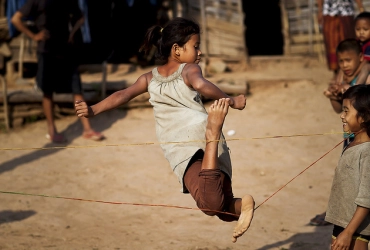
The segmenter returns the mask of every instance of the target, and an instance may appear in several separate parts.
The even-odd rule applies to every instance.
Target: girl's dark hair
[[[370,136],[370,85],[362,84],[358,84],[360,85],[355,85],[349,88],[343,95],[343,99],[349,99],[351,103],[351,104],[357,111],[357,117],[361,117],[364,121],[361,125],[361,127],[365,129],[368,136]]]
[[[191,20],[179,17],[176,17],[169,21],[167,25],[163,28],[157,25],[150,27],[147,32],[143,43],[140,49],[140,51],[147,53],[151,50],[154,45],[157,48],[156,53],[156,57],[160,62],[166,63],[171,53],[172,46],[176,43],[181,47],[187,42],[188,42],[191,36],[195,34],[200,34],[200,29],[199,25],[195,22]]]
[[[336,50],[337,53],[340,52],[350,51],[351,50],[356,52],[357,54],[362,53],[362,49],[361,45],[356,39],[350,38],[348,39],[346,39],[340,42],[337,47]]]

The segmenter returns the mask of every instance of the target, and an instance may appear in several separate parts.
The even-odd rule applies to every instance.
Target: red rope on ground
[[[237,217],[239,217],[238,215],[231,213],[221,211],[217,211],[206,209],[194,208],[182,206],[169,205],[161,204],[148,204],[140,203],[118,202],[113,202],[109,201],[95,200],[79,198],[67,197],[59,196],[55,196],[40,194],[34,194],[18,192],[4,191],[0,191],[0,193],[7,194],[19,195],[30,196],[34,196],[50,198],[55,198],[69,200],[79,201],[92,202],[109,204],[120,205],[146,206],[155,207],[161,207],[174,208],[192,210],[199,210],[205,212],[213,212],[230,215]],[[319,161],[332,151],[337,147],[343,143],[345,139],[339,143],[332,148],[303,170],[289,181],[266,199],[253,210],[256,210],[274,196],[285,187],[300,175]],[[273,138],[278,138],[277,136]]]
[[[158,204],[150,204],[138,203],[120,202],[104,201],[100,200],[96,200],[79,198],[56,196],[41,194],[33,194],[20,192],[2,191],[0,189],[0,193],[7,194],[19,195],[30,196],[35,196],[49,198],[53,198],[78,201],[91,202],[110,204],[117,205],[127,205],[140,206],[159,207],[176,208],[180,209],[195,210],[199,210],[205,212],[213,212],[222,214],[233,215],[231,216],[239,217],[240,216],[232,213],[230,213],[221,211],[217,211],[208,209],[193,208],[189,207],[172,205]]]

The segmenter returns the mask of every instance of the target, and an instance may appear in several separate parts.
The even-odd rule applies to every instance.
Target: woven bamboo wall
[[[284,53],[287,55],[302,54],[318,54],[319,56],[323,56],[323,40],[319,25],[317,21],[317,9],[316,0],[281,0],[281,5],[283,24],[283,30],[285,41]]]
[[[244,29],[244,15],[242,9],[242,4],[241,0],[222,0],[218,1],[210,0],[188,0],[184,16],[191,18],[201,24],[202,30],[201,39],[202,45],[201,45],[203,53],[205,53],[210,57],[218,57],[225,60],[236,61],[246,61],[247,53],[245,45]],[[204,10],[205,20],[202,20],[202,3],[204,3]]]
[[[284,53],[288,55],[291,54],[309,54],[318,55],[322,57],[324,53],[323,38],[317,19],[317,7],[316,0],[281,0],[282,17],[284,26],[283,31],[285,39],[285,44]],[[370,12],[370,0],[363,0],[363,3],[366,10]],[[356,15],[358,14],[358,9],[355,3]]]

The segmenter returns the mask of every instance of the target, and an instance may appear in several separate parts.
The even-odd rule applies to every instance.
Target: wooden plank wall
[[[247,52],[245,44],[244,28],[244,14],[242,10],[242,0],[222,0],[218,1],[210,0],[204,0],[206,21],[205,25],[206,27],[206,32],[204,32],[204,27],[202,27],[203,31],[201,35],[202,51],[206,45],[209,58],[210,57],[218,57],[225,60],[236,61],[246,61],[247,57]],[[184,14],[188,17],[192,18],[200,24],[202,24],[201,13],[201,5],[202,1],[198,0],[187,0],[187,12]]]
[[[281,0],[281,6],[283,25],[283,32],[285,39],[285,43],[284,54],[288,55],[292,55],[296,54],[301,55],[317,55],[321,57],[324,55],[323,37],[317,19],[317,5],[316,0]],[[363,0],[364,6],[367,11],[370,11],[370,0]],[[358,8],[355,2],[356,16],[358,13]]]
[[[283,31],[285,42],[284,54],[288,55],[303,54],[315,54],[322,56],[324,52],[323,49],[323,40],[319,25],[317,21],[317,9],[316,0],[281,0],[281,5],[283,24]]]

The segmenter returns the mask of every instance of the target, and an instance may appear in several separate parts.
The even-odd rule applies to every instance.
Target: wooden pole
[[[107,77],[107,61],[103,61],[102,68],[102,76],[101,93],[101,99],[105,99],[106,95],[106,91]]]
[[[281,0],[280,3],[280,7],[282,15],[282,20],[283,24],[282,31],[284,38],[284,55],[289,55],[290,53],[290,40],[289,25],[289,21],[288,14],[286,9],[285,0]]]
[[[204,0],[200,0],[200,4],[201,20],[202,32],[204,35],[204,45],[205,43],[204,50],[204,54],[206,55],[203,55],[205,59],[205,65],[203,71],[204,69],[204,75],[207,76],[206,66],[208,63],[209,54],[208,53],[208,43],[207,26],[206,16],[205,7],[205,2]]]
[[[312,17],[313,19],[313,0],[308,0],[309,13],[308,18],[309,26],[308,24],[309,40],[309,52],[312,56],[313,50],[313,28],[312,26],[313,22]]]
[[[325,49],[323,43],[320,38],[322,38],[322,36],[320,32],[319,25],[317,18],[317,17],[316,13],[313,13],[313,19],[315,35],[315,42],[317,50],[318,56],[318,58],[320,62],[324,62],[325,60]]]
[[[19,53],[18,70],[18,76],[21,80],[23,77],[23,62],[24,54],[25,40],[26,38],[24,33],[21,33],[20,49]]]
[[[7,91],[7,84],[3,76],[0,75],[0,80],[2,84],[3,98],[4,116],[5,126],[7,131],[9,131],[10,127],[9,116],[8,102]]]
[[[248,50],[246,46],[246,42],[245,37],[246,28],[244,24],[245,13],[244,12],[242,7],[243,1],[239,0],[238,5],[238,13],[242,18],[239,19],[239,23],[240,27],[243,27],[243,42],[242,46],[244,51],[244,55],[242,57],[242,63],[241,61],[242,66],[246,65],[249,61]]]

